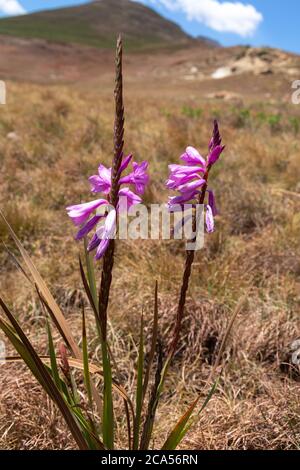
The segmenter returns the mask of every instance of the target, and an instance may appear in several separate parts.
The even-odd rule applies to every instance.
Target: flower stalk
[[[117,218],[120,213],[126,212],[134,205],[141,203],[141,197],[149,180],[148,171],[148,161],[139,162],[133,161],[133,155],[129,154],[125,158],[123,153],[124,141],[124,116],[123,93],[122,60],[122,40],[120,35],[117,40],[116,55],[115,105],[114,140],[114,150],[111,168],[107,168],[101,163],[98,168],[98,174],[90,176],[91,192],[95,194],[101,193],[102,197],[91,201],[66,207],[68,215],[79,229],[76,235],[76,240],[84,240],[87,272],[87,280],[80,263],[81,276],[84,282],[87,294],[94,312],[102,350],[102,360],[104,383],[104,391],[102,412],[103,418],[102,424],[104,445],[109,449],[113,449],[114,433],[114,419],[112,393],[113,382],[112,377],[112,363],[116,366],[111,354],[107,338],[107,315],[114,262],[115,242],[114,240],[117,228]],[[103,263],[99,291],[97,291],[94,267],[89,252],[96,250],[95,260],[103,259]],[[88,242],[87,235],[95,229],[94,234]],[[132,171],[127,174],[123,173],[132,165]],[[129,188],[134,186],[135,192]]]
[[[112,377],[111,364],[107,344],[107,312],[114,260],[115,242],[111,238],[108,248],[103,257],[103,264],[101,280],[99,292],[99,301],[98,312],[100,323],[102,326],[102,355],[104,379],[103,427],[103,442],[109,449],[113,449],[114,443],[114,418],[112,392]],[[111,187],[109,197],[110,204],[116,209],[119,197],[118,197],[120,174],[120,169],[123,157],[124,135],[124,116],[123,93],[122,60],[122,39],[120,35],[117,40],[116,55],[116,60],[115,103],[114,145],[114,155],[112,165]]]
[[[116,55],[116,67],[115,90],[114,94],[115,98],[115,113],[114,136],[114,155],[112,165],[111,187],[109,197],[110,204],[116,208],[118,203],[119,195],[118,197],[120,174],[120,169],[123,157],[124,137],[124,116],[123,93],[122,59],[122,39],[120,35],[117,40]],[[106,341],[107,331],[107,311],[109,298],[109,294],[112,280],[112,273],[114,262],[114,258],[115,244],[112,238],[103,259],[103,265],[101,281],[99,293],[99,317],[102,319],[103,329],[102,333],[103,341]]]
[[[209,154],[205,160],[194,147],[187,147],[186,151],[180,158],[188,165],[169,165],[170,175],[165,185],[170,189],[180,191],[180,196],[170,197],[168,205],[170,212],[175,211],[177,207],[191,201],[193,205],[193,209],[197,209],[194,204],[204,205],[206,209],[206,224],[208,233],[214,231],[214,223],[213,216],[217,214],[215,203],[214,193],[208,189],[208,179],[210,170],[213,165],[219,158],[225,147],[221,145],[222,140],[220,135],[217,121],[215,121],[212,139],[209,144]],[[158,379],[154,389],[153,398],[150,402],[149,414],[151,418],[144,429],[143,444],[145,449],[149,444],[155,417],[157,406],[163,389],[166,376],[173,358],[176,352],[181,330],[182,322],[184,315],[186,300],[195,254],[195,250],[187,250],[186,257],[181,286],[173,336],[164,366],[158,372]],[[197,218],[196,211],[193,210],[192,222],[193,234],[197,232]],[[208,205],[204,204],[207,192],[208,194]],[[190,242],[195,243],[197,234]]]
[[[188,291],[193,262],[195,257],[195,250],[187,250],[186,253],[185,265],[183,273],[178,305],[173,339],[170,346],[168,356],[171,360],[175,354],[179,339],[182,322],[184,316],[184,312],[186,300],[187,291]],[[211,167],[209,166],[203,178],[206,181],[202,187],[201,192],[199,196],[199,204],[203,206],[205,198],[207,189],[209,172]],[[194,213],[192,222],[193,228],[193,232],[196,233],[196,214]],[[195,240],[190,241],[195,243]]]
[[[208,232],[214,231],[214,223],[213,216],[217,214],[213,191],[208,190],[208,181],[210,170],[219,158],[225,147],[221,145],[222,141],[219,130],[218,123],[215,119],[214,123],[213,134],[208,146],[209,152],[206,160],[201,156],[197,150],[192,147],[188,147],[180,159],[186,162],[188,166],[170,165],[171,174],[167,182],[167,186],[173,189],[180,191],[182,198],[186,203],[188,199],[195,199],[200,206],[204,206],[207,192],[208,194],[208,203],[205,207],[206,211],[206,223]],[[195,257],[195,250],[187,250],[180,292],[173,338],[169,348],[168,359],[168,363],[172,360],[178,344],[182,322],[184,315],[187,291],[188,291],[193,262]],[[193,233],[196,233],[197,229],[196,211],[194,211],[192,221],[193,229]],[[201,185],[190,194],[191,184],[195,187],[195,183]],[[169,202],[169,207],[172,212],[172,200],[178,201],[178,198],[171,198]],[[194,239],[189,242],[193,243],[196,239],[196,234]],[[200,179],[199,173],[203,174]]]

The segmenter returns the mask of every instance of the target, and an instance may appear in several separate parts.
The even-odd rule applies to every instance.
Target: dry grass
[[[248,302],[239,316],[222,359],[224,369],[217,392],[184,444],[185,448],[208,449],[293,449],[300,446],[299,371],[290,365],[292,342],[299,337],[300,277],[300,158],[298,137],[288,118],[296,113],[297,109],[278,103],[249,102],[251,121],[236,118],[241,111],[226,104],[198,99],[203,114],[182,112],[183,106],[193,106],[193,102],[182,93],[164,97],[151,89],[143,102],[130,90],[126,95],[126,148],[140,160],[151,160],[151,184],[146,195],[147,203],[164,201],[168,197],[163,185],[167,172],[167,163],[176,161],[186,145],[191,144],[205,151],[213,117],[218,115],[227,150],[218,168],[213,171],[211,184],[216,190],[220,211],[215,234],[206,238],[205,249],[196,256],[182,337],[158,414],[156,440],[157,446],[171,424],[198,392],[202,393],[235,303],[249,289]],[[83,294],[77,267],[77,255],[80,248],[73,240],[74,230],[65,213],[64,206],[90,198],[87,176],[94,174],[99,162],[109,164],[111,160],[113,104],[110,90],[87,90],[61,86],[53,87],[9,83],[9,105],[2,109],[0,121],[1,205],[64,310],[76,336],[80,336],[79,299]],[[138,321],[143,308],[150,327],[154,282],[158,278],[160,295],[160,333],[166,343],[174,319],[183,258],[182,246],[179,242],[123,241],[118,244],[110,313],[113,348],[119,359],[125,385],[132,394]],[[74,444],[56,410],[22,366],[1,365],[0,414],[0,448],[29,449],[73,448]],[[27,285],[3,249],[1,253],[1,290],[42,354],[45,350],[45,329],[41,312]],[[256,117],[263,107],[268,114],[281,114],[286,117],[278,129]],[[97,347],[91,316],[89,322],[90,349]],[[123,446],[122,419],[118,424],[120,432],[119,444]],[[0,225],[0,236],[12,247]],[[299,193],[298,198],[278,189]]]

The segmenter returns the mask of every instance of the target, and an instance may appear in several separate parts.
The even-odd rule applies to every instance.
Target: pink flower
[[[205,170],[206,165],[206,161],[194,147],[190,146],[186,148],[186,152],[179,158],[184,161],[189,165],[199,165],[203,167]]]
[[[85,203],[67,207],[67,211],[74,224],[81,227],[75,237],[78,241],[86,236],[96,227],[96,232],[93,236],[88,245],[88,250],[92,251],[97,248],[95,259],[99,259],[103,256],[109,245],[109,240],[114,237],[116,226],[116,219],[117,215],[116,210],[111,210],[109,199],[99,199]],[[133,161],[133,172],[126,176],[120,179],[120,185],[126,183],[134,185],[140,194],[144,192],[145,187],[149,180],[147,172],[148,162],[143,162],[139,165]],[[98,175],[90,176],[91,190],[94,193],[100,193],[109,194],[111,189],[111,183],[112,171],[100,163],[98,170]],[[141,198],[127,187],[119,189],[119,202],[117,208],[117,212],[121,212],[128,209],[133,205],[141,203]],[[126,170],[132,159],[132,154],[124,158],[119,170],[120,174]]]
[[[93,212],[99,207],[104,204],[108,204],[107,200],[103,199],[97,199],[99,200],[90,201],[90,202],[77,205],[70,206],[66,208],[67,211],[70,218],[71,218],[75,225],[80,225],[86,221],[86,220],[91,214]]]
[[[119,200],[118,211],[121,212],[127,209],[127,210],[132,206],[138,204],[140,204],[142,201],[141,197],[137,195],[128,188],[123,188],[119,190]],[[126,204],[126,209],[125,206],[124,201]]]
[[[91,191],[95,193],[103,192],[101,193],[107,194],[110,192],[111,186],[111,168],[107,169],[104,165],[100,164],[98,170],[98,175],[94,175],[89,178],[89,180],[91,184]]]
[[[180,195],[180,196],[169,197],[168,207],[170,212],[173,212],[177,210],[179,205],[180,206],[181,206],[192,201],[198,195],[198,191],[190,191]]]
[[[196,166],[171,165],[169,165],[170,174],[169,178],[166,182],[166,186],[170,189],[178,189],[178,186],[191,182],[194,178],[199,178],[199,172],[205,171],[204,169]]]
[[[120,184],[131,184],[135,185],[136,192],[139,194],[143,194],[145,189],[145,187],[148,183],[149,181],[149,177],[147,173],[148,166],[148,162],[147,161],[143,161],[140,165],[135,162],[133,162],[133,169],[134,171],[128,175],[120,179]]]
[[[214,217],[217,213],[217,210],[213,191],[207,189],[207,181],[208,173],[212,165],[216,163],[226,146],[221,146],[222,142],[217,121],[214,121],[213,135],[209,144],[209,152],[206,159],[202,157],[200,153],[193,147],[187,147],[185,153],[180,157],[187,165],[181,165],[175,164],[169,165],[169,177],[165,184],[168,188],[181,193],[180,195],[169,198],[168,207],[171,212],[176,211],[178,206],[197,201],[201,195],[202,202],[208,192],[208,204],[205,205],[206,213],[206,226],[209,233],[214,231]]]
[[[178,186],[177,185],[177,190],[183,193],[189,192],[200,188],[201,187],[205,184],[206,184],[206,180],[202,178],[198,178],[193,181],[188,182],[184,182],[184,183]]]
[[[128,156],[124,158],[122,162],[120,167],[119,172],[121,174],[126,170],[129,164],[132,159],[132,154],[129,154]]]

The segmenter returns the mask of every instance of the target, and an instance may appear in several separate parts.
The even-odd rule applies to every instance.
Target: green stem
[[[87,246],[87,240],[85,236],[84,241],[84,248],[86,261],[88,280],[90,289],[93,299],[95,305],[97,308],[98,303],[98,299],[96,283],[94,265],[92,260],[91,255],[88,251]]]

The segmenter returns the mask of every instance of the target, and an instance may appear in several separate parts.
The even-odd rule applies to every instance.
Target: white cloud
[[[181,11],[187,15],[188,19],[197,21],[219,32],[228,32],[237,34],[244,37],[251,36],[256,30],[263,19],[263,15],[252,5],[234,1],[202,0],[149,0],[150,3],[163,5],[168,9],[173,11],[177,10]],[[143,4],[146,2],[142,0]]]
[[[8,15],[15,15],[24,14],[27,12],[26,11],[22,6],[19,1],[15,0],[0,0],[0,13]]]

